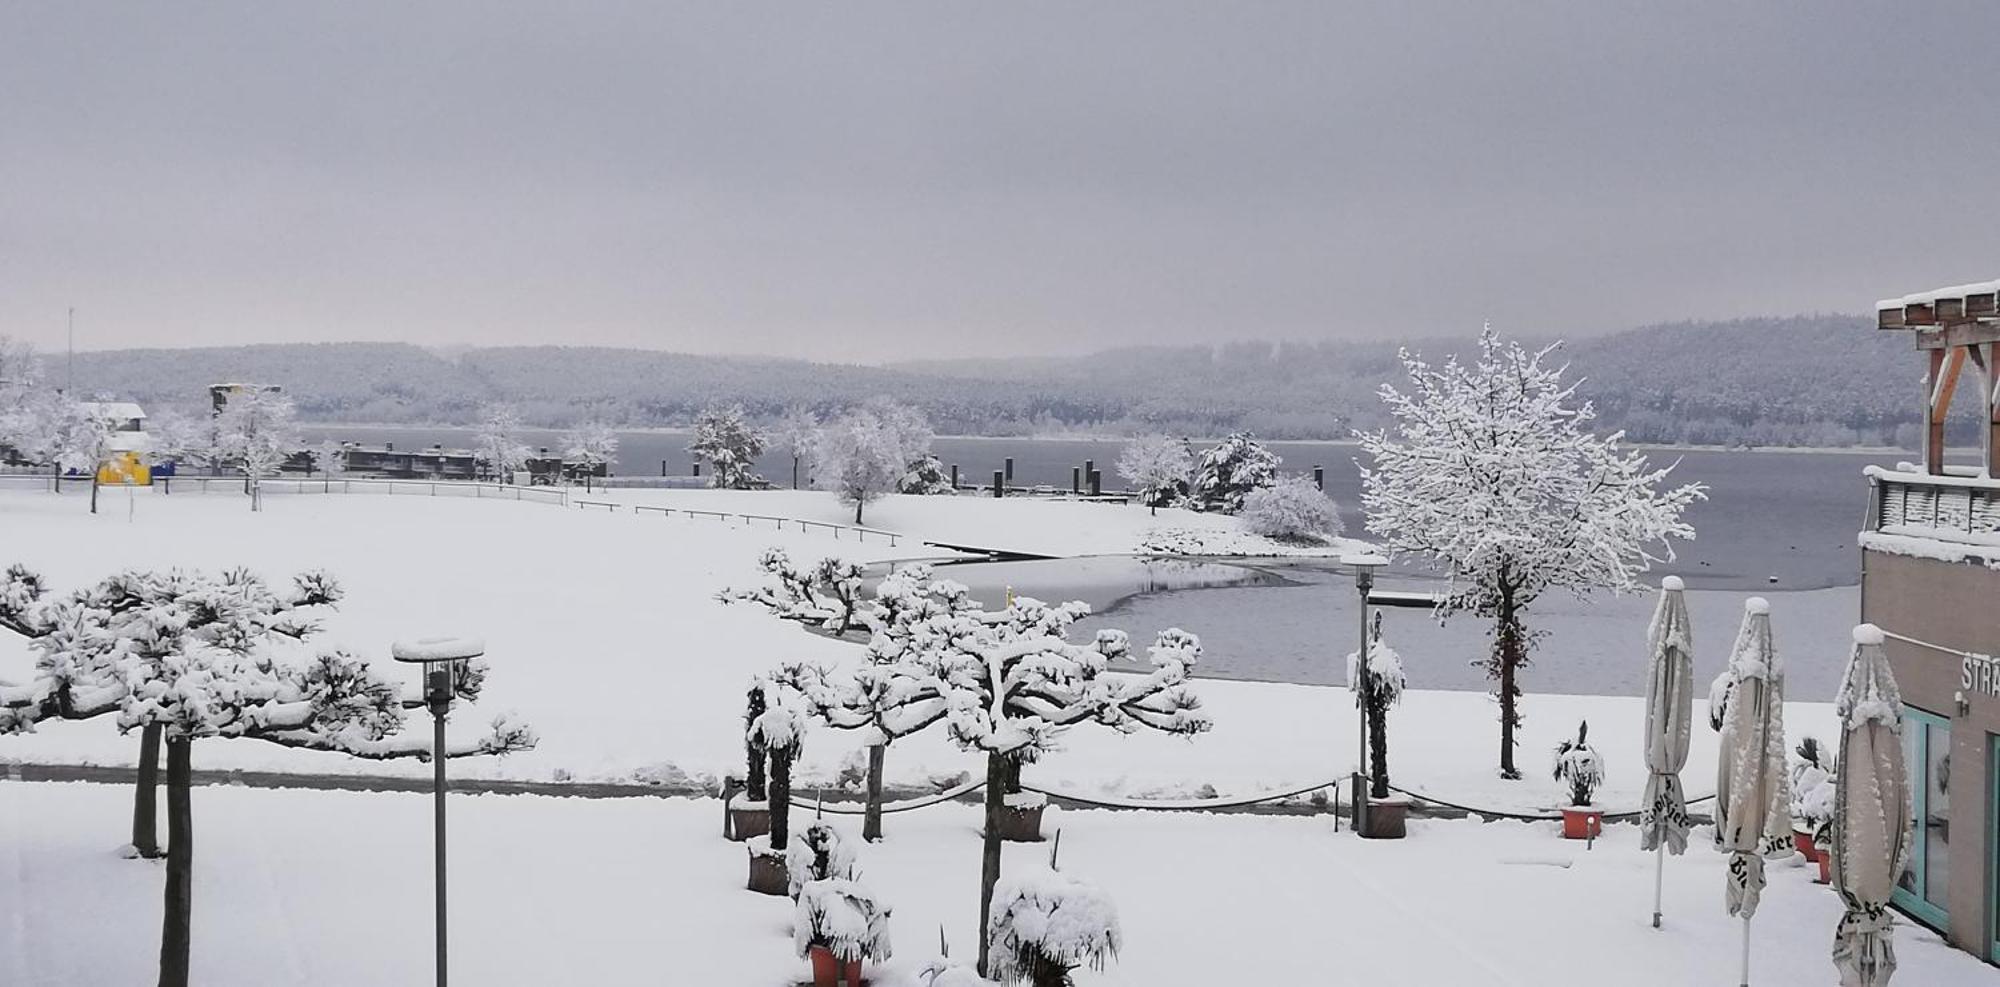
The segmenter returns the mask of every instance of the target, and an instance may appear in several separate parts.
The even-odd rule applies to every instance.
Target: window
[[[1951,788],[1951,741],[1949,720],[1909,706],[1904,707],[1903,743],[1913,795],[1912,849],[1892,899],[1897,906],[1924,923],[1943,931],[1948,923],[1949,804]]]

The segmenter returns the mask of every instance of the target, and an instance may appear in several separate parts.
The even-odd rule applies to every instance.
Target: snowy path
[[[1594,850],[1555,838],[1551,825],[1418,822],[1404,843],[1365,843],[1312,818],[1057,812],[1065,871],[1103,885],[1118,902],[1128,944],[1106,973],[1079,975],[1083,987],[1146,984],[1538,984],[1574,980],[1579,970],[1630,987],[1732,982],[1738,924],[1722,913],[1723,860],[1700,845],[1669,863],[1665,930],[1650,929],[1651,857],[1638,851],[1632,827],[1614,826]],[[712,803],[681,800],[581,800],[485,796],[452,800],[453,973],[464,982],[486,984],[701,984],[776,987],[804,976],[805,964],[790,955],[789,903],[743,892],[743,849],[719,840]],[[203,985],[421,985],[430,978],[429,800],[421,795],[198,789],[195,976]],[[0,782],[1,873],[0,971],[38,987],[149,982],[157,939],[160,865],[115,857],[129,813],[129,789],[116,786]],[[971,955],[978,868],[977,809],[954,806],[892,821],[888,842],[861,852],[866,880],[892,904],[898,969],[930,958],[942,923],[957,956]],[[1755,981],[1761,987],[1819,987],[1832,979],[1826,955],[1838,901],[1795,864],[1778,861],[1756,926]],[[1900,983],[1961,987],[1994,983],[1994,971],[1907,924],[1899,931]],[[1009,846],[1009,863],[1044,860],[1046,845]]]

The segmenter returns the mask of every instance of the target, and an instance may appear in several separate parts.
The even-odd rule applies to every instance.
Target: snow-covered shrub
[[[824,627],[843,635],[854,624],[856,612],[860,604],[865,567],[858,563],[846,562],[836,557],[828,557],[819,562],[812,572],[816,587],[824,591],[833,604],[831,613],[824,621]]]
[[[856,852],[829,823],[817,821],[792,837],[786,851],[789,892],[795,899],[807,883],[838,878],[855,878]]]
[[[710,487],[724,489],[748,489],[763,482],[754,471],[755,460],[766,448],[765,435],[746,421],[744,410],[740,405],[714,405],[703,410],[696,418],[693,437],[686,450],[698,460],[711,465]]]
[[[1576,739],[1563,741],[1556,747],[1553,778],[1562,784],[1563,795],[1571,806],[1584,807],[1593,805],[1594,794],[1604,779],[1603,763],[1599,755],[1587,742],[1587,722],[1581,722]]]
[[[1171,506],[1187,495],[1195,459],[1186,441],[1161,435],[1137,438],[1122,449],[1115,468],[1118,475],[1139,493],[1142,502],[1156,513],[1159,506]]]
[[[795,892],[794,941],[798,955],[805,958],[814,946],[825,948],[842,962],[888,959],[892,954],[888,928],[889,908],[881,904],[867,888],[852,879],[835,878],[811,881]]]
[[[1834,814],[1837,789],[1832,754],[1816,738],[1807,736],[1795,750],[1789,766],[1790,789],[1792,794],[1790,812],[1796,828],[1819,837],[1831,823]]]
[[[896,492],[908,495],[942,495],[955,493],[948,471],[940,459],[935,455],[927,453],[911,461],[906,466],[903,476],[898,480]]]
[[[992,958],[989,974],[1005,983],[1027,979],[1035,987],[1065,987],[1071,983],[1070,972],[1083,965],[1099,971],[1120,949],[1122,935],[1113,901],[1099,888],[1070,878],[1052,869],[1037,868],[1002,879],[996,887],[986,934]]]
[[[1249,492],[1275,483],[1281,459],[1255,441],[1250,432],[1238,432],[1230,435],[1214,447],[1202,453],[1196,465],[1190,484],[1190,506],[1203,510],[1235,513],[1241,510]]]
[[[1707,703],[1708,719],[1713,730],[1717,732],[1721,731],[1726,718],[1728,704],[1734,689],[1735,679],[1731,669],[1725,666],[1711,682]]]
[[[1346,664],[1347,681],[1355,696],[1356,705],[1367,717],[1369,729],[1371,796],[1378,799],[1390,797],[1386,722],[1388,709],[1398,704],[1406,684],[1406,675],[1400,655],[1382,636],[1381,614],[1377,611],[1371,634],[1366,668],[1361,667],[1359,650],[1348,653]]]
[[[1463,365],[1455,357],[1436,369],[1408,351],[1400,356],[1409,380],[1407,392],[1385,384],[1379,392],[1395,423],[1387,429],[1357,436],[1372,463],[1361,468],[1366,525],[1392,552],[1421,559],[1451,580],[1439,614],[1470,613],[1494,622],[1487,671],[1495,683],[1500,709],[1502,776],[1516,779],[1515,732],[1520,723],[1518,674],[1537,638],[1526,626],[1526,610],[1549,589],[1626,592],[1640,588],[1636,577],[1655,562],[1673,559],[1671,540],[1693,536],[1681,513],[1704,493],[1700,484],[1663,488],[1672,468],[1652,469],[1643,454],[1621,449],[1622,434],[1597,435],[1588,430],[1597,415],[1590,402],[1575,400],[1576,383],[1563,381],[1565,368],[1542,363],[1553,347],[1532,352],[1501,340],[1489,327],[1481,333],[1477,361]]]
[[[1333,502],[1309,479],[1294,476],[1281,478],[1271,485],[1251,491],[1244,499],[1241,517],[1246,528],[1256,534],[1282,541],[1304,543],[1323,542],[1341,531],[1342,525]]]

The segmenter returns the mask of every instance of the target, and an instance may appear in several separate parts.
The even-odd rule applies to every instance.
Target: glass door
[[[1950,834],[1951,748],[1950,725],[1948,719],[1905,705],[1903,741],[1913,795],[1912,851],[1892,897],[1892,902],[1913,917],[1941,931],[1948,927],[1948,874]]]

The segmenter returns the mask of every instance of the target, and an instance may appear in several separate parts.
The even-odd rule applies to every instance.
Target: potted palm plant
[[[886,960],[891,954],[888,930],[889,909],[880,905],[872,894],[858,882],[844,877],[808,881],[799,888],[795,909],[794,940],[800,956],[811,960],[815,987],[834,987],[843,980],[848,987],[860,987],[863,960]]]
[[[1410,800],[1393,792],[1389,786],[1387,724],[1388,709],[1398,704],[1406,684],[1406,674],[1399,655],[1382,637],[1381,613],[1376,612],[1364,669],[1359,651],[1348,654],[1347,677],[1368,728],[1370,754],[1368,803],[1359,835],[1369,839],[1400,839],[1406,836],[1406,815]]]
[[[1027,981],[1034,987],[1072,987],[1072,971],[1086,965],[1098,971],[1117,953],[1122,937],[1114,904],[1103,890],[1060,874],[1055,868],[1055,852],[1052,848],[1049,868],[1029,870],[1001,879],[995,887],[986,933],[991,955],[991,976],[1003,982]]]
[[[1553,778],[1561,784],[1565,804],[1561,808],[1563,820],[1563,837],[1569,839],[1591,839],[1601,835],[1603,810],[1594,805],[1594,795],[1605,779],[1600,755],[1587,743],[1587,721],[1581,722],[1575,740],[1565,740],[1556,748]]]
[[[795,900],[805,884],[837,877],[855,878],[856,853],[830,824],[818,820],[793,837],[787,850],[787,863],[789,892]]]
[[[770,826],[768,834],[750,838],[747,842],[749,857],[749,889],[763,894],[786,895],[790,890],[788,867],[790,788],[791,767],[801,751],[807,718],[800,703],[775,686],[767,683],[764,692],[764,709],[751,724],[747,733],[751,743],[765,750],[769,761],[768,795]]]
[[[725,838],[735,841],[744,841],[767,834],[770,829],[770,811],[767,796],[766,765],[768,755],[754,726],[766,710],[765,684],[760,675],[752,683],[748,691],[744,720],[747,769],[740,791],[732,778],[726,780],[724,797],[726,805]]]
[[[1817,864],[1819,873],[1815,883],[1830,883],[1830,855],[1826,849],[1836,808],[1836,775],[1830,754],[1815,738],[1807,737],[1796,749],[1790,772],[1791,799],[1790,812],[1793,819],[1794,845],[1807,861]]]

